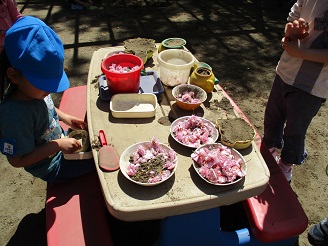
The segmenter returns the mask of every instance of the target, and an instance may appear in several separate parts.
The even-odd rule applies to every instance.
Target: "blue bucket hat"
[[[42,21],[40,19],[30,16],[25,16],[18,19],[6,33],[4,44],[7,56],[12,66],[21,71],[27,80],[35,87],[41,90],[52,93],[57,92],[61,92],[69,88],[70,84],[64,69],[64,50],[62,42],[54,31]]]

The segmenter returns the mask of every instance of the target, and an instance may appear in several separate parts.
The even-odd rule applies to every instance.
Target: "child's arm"
[[[85,122],[84,121],[84,120],[78,118],[65,113],[57,108],[55,108],[60,120],[62,121],[73,129],[86,129],[87,127]]]
[[[288,22],[293,22],[293,21],[298,19],[299,17],[300,19],[302,9],[303,7],[303,1],[305,0],[297,0],[291,8],[288,16],[287,19]]]
[[[31,152],[27,154],[24,155],[14,156],[13,157],[7,156],[7,158],[10,164],[15,167],[24,167],[32,165],[40,161],[45,159],[50,156],[60,151],[67,154],[72,153],[76,151],[81,148],[81,143],[77,140],[73,138],[61,138],[59,139],[53,140],[45,144],[41,145],[37,147]]]
[[[298,40],[294,41],[287,41],[284,37],[281,42],[282,46],[290,56],[291,56],[305,60],[314,61],[312,62],[328,63],[328,49],[309,49],[301,48],[298,43]]]
[[[7,2],[6,0],[7,7],[12,20],[14,23],[18,18],[22,17],[22,15],[19,11],[17,7],[17,4],[15,0],[8,0]]]

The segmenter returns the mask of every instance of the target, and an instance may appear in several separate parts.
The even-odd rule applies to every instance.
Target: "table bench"
[[[47,185],[46,216],[47,242],[48,246],[68,246],[73,245],[77,246],[88,245],[113,245],[108,219],[108,211],[106,206],[104,200],[97,173],[95,171],[83,176],[67,181],[59,183]],[[86,86],[80,86],[66,90],[63,95],[59,108],[65,112],[83,119],[86,113]],[[63,129],[67,130],[69,128],[64,124],[62,124]]]
[[[306,230],[308,223],[308,219],[294,192],[268,149],[263,142],[258,141],[260,151],[268,166],[270,171],[270,177],[268,185],[265,191],[259,195],[248,199],[243,202],[250,225],[251,231],[257,239],[263,242],[270,242],[282,240],[289,238],[296,237]]]

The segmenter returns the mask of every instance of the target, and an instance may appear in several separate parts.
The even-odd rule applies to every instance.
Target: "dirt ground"
[[[92,54],[97,48],[119,45],[126,39],[140,37],[151,38],[159,42],[169,37],[180,37],[187,40],[187,47],[198,59],[211,65],[216,76],[221,84],[240,107],[259,132],[263,134],[263,114],[274,76],[274,71],[282,51],[280,41],[288,12],[292,3],[267,0],[243,0],[154,1],[111,1],[98,3],[99,10],[71,10],[64,1],[18,1],[18,7],[24,15],[33,15],[45,21],[58,33],[64,44],[65,49],[66,65],[69,69],[68,73],[72,86],[86,84],[89,64]],[[46,245],[45,212],[46,183],[27,174],[24,170],[11,167],[3,156],[0,156],[0,167],[0,245]],[[309,227],[328,215],[328,192],[327,187],[328,179],[324,171],[327,164],[328,129],[327,124],[328,108],[326,103],[314,119],[307,132],[307,146],[309,157],[303,165],[296,167],[291,185],[304,209],[309,219]],[[307,229],[299,238],[299,245],[307,245]],[[61,95],[54,95],[58,104]]]

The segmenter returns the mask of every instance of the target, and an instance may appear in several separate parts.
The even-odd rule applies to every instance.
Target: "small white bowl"
[[[155,183],[144,183],[133,180],[127,173],[126,170],[128,166],[130,163],[130,159],[133,154],[138,148],[141,145],[145,146],[149,148],[150,148],[151,144],[150,140],[145,142],[139,142],[132,145],[127,148],[121,155],[119,165],[120,165],[120,169],[122,173],[127,179],[136,184],[143,186],[154,186],[162,183],[172,177],[175,172],[177,168],[177,159],[176,159],[174,168],[171,172],[171,173],[167,178]],[[172,148],[160,143],[159,145],[164,148],[167,152],[172,151]]]
[[[195,148],[195,149],[199,147],[200,146],[194,146],[185,144],[179,141],[176,137],[173,131],[174,128],[178,125],[192,117],[193,116],[185,116],[177,119],[171,124],[170,131],[171,136],[179,143],[182,145],[187,146],[185,147]],[[213,131],[213,135],[211,136],[213,140],[213,142],[206,142],[209,143],[215,143],[217,140],[219,136],[219,133],[215,125],[210,121],[202,117],[195,116],[199,118],[205,123],[211,127]]]

